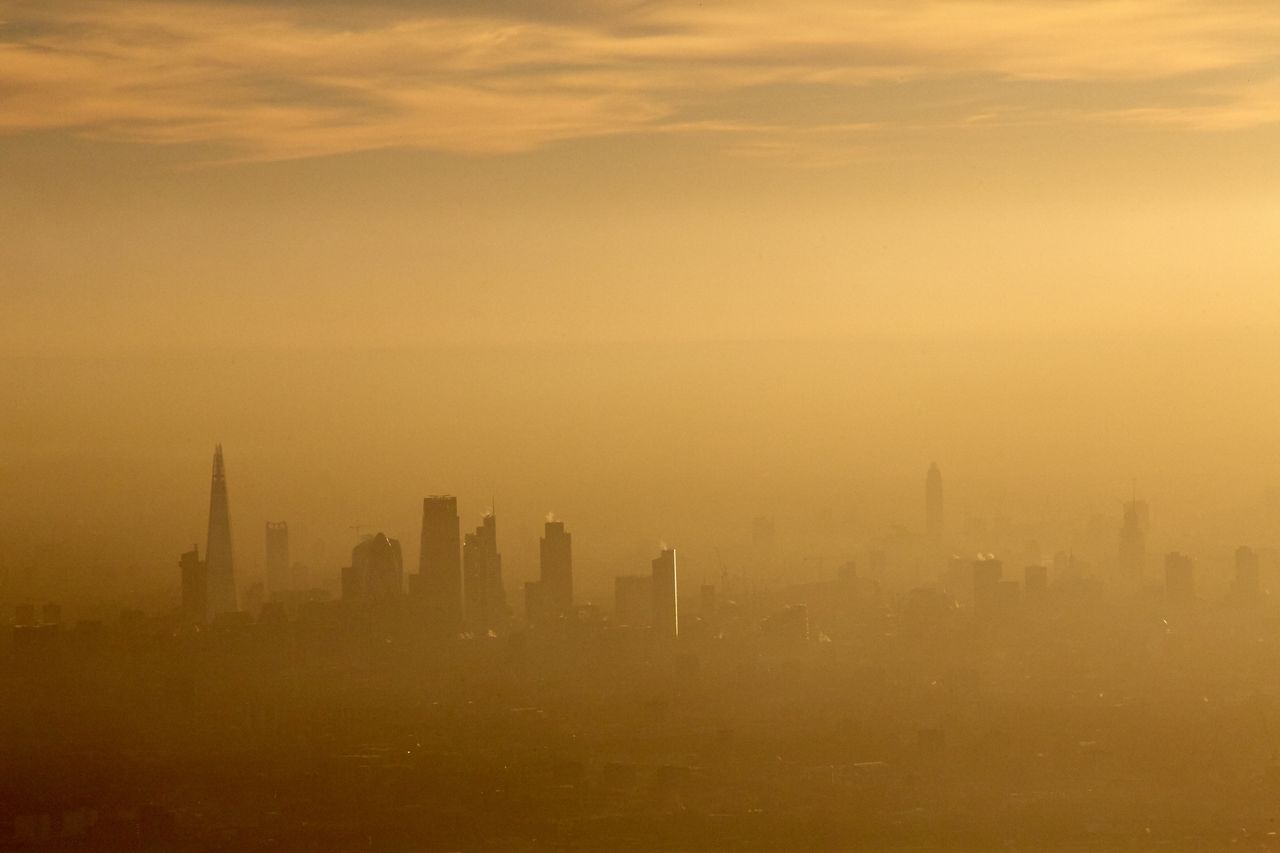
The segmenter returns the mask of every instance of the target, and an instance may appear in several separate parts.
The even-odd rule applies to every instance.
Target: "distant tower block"
[[[1251,599],[1259,597],[1261,590],[1258,554],[1251,548],[1242,546],[1235,551],[1235,578],[1234,587],[1237,595],[1246,599]]]
[[[474,532],[466,535],[463,542],[462,558],[464,582],[464,610],[468,628],[478,634],[505,628],[507,609],[505,590],[502,580],[501,557],[497,548],[495,515],[488,512]]]
[[[615,609],[614,618],[617,625],[635,628],[648,627],[652,621],[653,611],[653,578],[649,575],[630,575],[615,577]]]
[[[401,594],[403,589],[403,566],[400,542],[380,532],[367,538],[352,549],[351,565],[342,570],[342,598],[349,600],[361,599],[382,600],[393,599]]]
[[[267,592],[272,593],[291,591],[294,587],[290,574],[290,555],[288,526],[286,522],[267,522],[265,530],[265,568]]]
[[[424,499],[419,568],[417,576],[411,579],[411,592],[422,600],[429,626],[437,631],[454,632],[461,629],[463,618],[463,602],[460,521],[458,514],[456,496],[432,496]]]
[[[941,544],[944,534],[944,514],[942,477],[937,462],[930,464],[926,477],[925,502],[925,510],[926,534],[929,541],[934,544]]]
[[[652,628],[655,637],[666,639],[675,639],[679,634],[678,615],[678,596],[676,551],[672,549],[663,549],[657,559],[652,561],[652,593],[653,597]]]
[[[1147,504],[1136,499],[1125,502],[1123,521],[1120,533],[1118,557],[1122,575],[1131,582],[1142,582],[1146,560],[1146,546],[1149,523],[1149,514]]]
[[[233,563],[227,488],[222,447],[219,443],[214,451],[206,558],[208,589],[207,603],[210,616],[215,617],[221,613],[234,612],[238,609]]]
[[[1046,566],[1037,564],[1025,566],[1024,575],[1024,588],[1026,593],[1034,595],[1044,593],[1048,586],[1048,574]]]
[[[544,534],[540,541],[540,578],[545,605],[558,615],[569,612],[573,605],[572,535],[566,531],[562,521],[547,520],[544,527]]]
[[[1190,557],[1177,552],[1166,554],[1165,563],[1166,587],[1166,595],[1170,601],[1184,604],[1194,600],[1194,564]]]
[[[184,618],[189,622],[199,624],[206,622],[208,618],[208,587],[207,564],[199,558],[198,546],[193,545],[192,550],[181,555],[179,565],[181,576],[181,607]]]

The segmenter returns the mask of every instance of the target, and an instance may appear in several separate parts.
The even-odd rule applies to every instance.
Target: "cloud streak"
[[[484,154],[524,151],[559,141],[620,134],[697,134],[721,141],[729,152],[772,158],[795,155],[824,164],[857,155],[901,129],[859,111],[868,91],[888,100],[956,80],[1021,81],[1016,94],[979,105],[939,96],[911,120],[916,126],[998,126],[1005,116],[1034,112],[1046,121],[1125,121],[1199,130],[1233,130],[1280,120],[1280,12],[1272,3],[1147,0],[1005,0],[879,0],[875,2],[716,0],[700,3],[349,3],[132,2],[57,2],[0,4],[0,134],[59,128],[98,138],[144,143],[213,145],[232,159],[275,160],[391,148]],[[847,92],[814,110],[781,120],[765,97],[728,118],[707,108],[740,93],[782,89]],[[1055,111],[1039,102],[1040,89],[1065,82],[1085,82],[1147,94],[1104,107]]]

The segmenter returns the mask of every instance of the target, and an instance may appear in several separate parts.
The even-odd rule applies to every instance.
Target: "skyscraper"
[[[1253,549],[1246,546],[1240,546],[1235,553],[1235,571],[1234,592],[1241,598],[1251,600],[1257,598],[1260,593],[1259,557]]]
[[[344,599],[367,599],[384,600],[394,598],[403,592],[404,575],[400,542],[380,532],[374,536],[367,537],[352,549],[351,566],[343,568],[342,579],[342,595]]]
[[[573,586],[571,536],[561,521],[547,520],[544,527],[544,534],[540,541],[540,577],[545,605],[558,615],[568,612],[573,606]]]
[[[465,616],[468,628],[478,634],[499,630],[506,625],[507,607],[501,572],[501,557],[497,550],[496,531],[496,516],[488,512],[474,532],[466,535],[463,544],[463,564]]]
[[[1169,600],[1180,603],[1187,603],[1194,600],[1194,564],[1190,557],[1178,552],[1171,552],[1166,555],[1165,562],[1166,586],[1166,594]]]
[[[943,490],[941,474],[938,466],[935,462],[930,465],[926,476],[925,519],[926,534],[929,541],[934,544],[939,544],[943,541],[944,529]]]
[[[214,450],[209,519],[205,561],[207,572],[208,593],[207,598],[208,613],[210,617],[237,610],[237,596],[233,564],[227,488],[222,448],[219,443]]]
[[[192,550],[181,555],[179,564],[181,575],[181,608],[184,619],[192,623],[204,623],[208,617],[208,583],[206,563],[199,558],[198,546],[194,544]]]
[[[288,526],[286,522],[267,522],[265,532],[265,576],[267,591],[272,594],[292,590],[295,586],[290,575],[290,562]]]
[[[618,625],[634,628],[646,627],[651,624],[654,610],[653,579],[651,575],[629,575],[615,577],[615,621]]]
[[[676,553],[674,549],[663,549],[658,557],[652,561],[652,586],[653,604],[652,629],[655,637],[661,639],[674,639],[679,634],[678,615],[678,598]]]
[[[444,632],[455,632],[461,628],[463,617],[463,583],[460,556],[460,521],[457,510],[457,498],[452,496],[431,496],[424,499],[419,568],[418,573],[411,581],[410,592],[421,599],[430,628]]]
[[[1135,498],[1125,502],[1123,522],[1120,533],[1119,550],[1119,562],[1122,576],[1132,582],[1142,582],[1146,559],[1146,545],[1149,517],[1147,504]]]

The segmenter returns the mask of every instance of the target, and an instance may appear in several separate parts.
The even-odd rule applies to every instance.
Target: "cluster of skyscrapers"
[[[463,632],[479,635],[500,633],[508,627],[512,616],[502,577],[502,558],[498,549],[496,513],[489,511],[474,531],[462,535],[456,496],[437,495],[424,498],[418,568],[406,578],[400,542],[381,533],[365,537],[352,549],[351,564],[341,569],[341,598],[354,602],[380,602],[406,597],[428,627],[442,635]],[[182,609],[189,622],[202,623],[239,610],[232,553],[225,465],[221,445],[215,449],[206,556],[201,561],[198,546],[181,556]],[[540,577],[525,584],[525,617],[533,625],[571,616],[574,608],[572,538],[562,521],[548,517],[540,544]],[[677,583],[675,550],[665,548],[652,565],[652,576],[644,576],[642,617],[636,616],[634,624],[651,626],[656,635],[675,637],[678,633]],[[288,525],[283,522],[266,522],[266,586],[275,595],[298,589],[300,568],[289,561]]]

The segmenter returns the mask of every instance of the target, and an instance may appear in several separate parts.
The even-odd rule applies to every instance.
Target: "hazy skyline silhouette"
[[[0,707],[0,852],[12,850],[1119,850],[1274,849],[1279,813],[1280,425],[1280,6],[1272,0],[644,0],[0,0],[0,682],[15,699]]]

